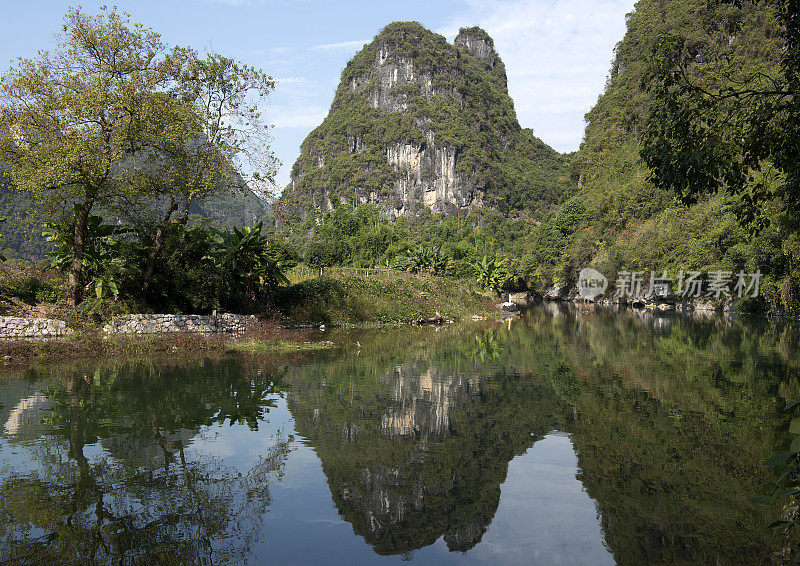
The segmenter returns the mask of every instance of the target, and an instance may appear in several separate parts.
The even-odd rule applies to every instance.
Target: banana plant
[[[85,246],[82,261],[86,289],[93,287],[97,297],[102,298],[110,293],[116,298],[119,294],[119,278],[124,268],[124,263],[120,255],[118,237],[130,231],[129,227],[105,224],[100,216],[89,215],[86,226]],[[70,222],[50,222],[45,224],[43,235],[50,242],[55,243],[55,250],[46,254],[53,258],[49,267],[65,272],[69,269],[74,259],[73,240],[75,225],[74,220]]]
[[[215,230],[215,245],[211,255],[217,267],[228,270],[239,283],[271,291],[281,285],[290,284],[284,272],[298,264],[295,260],[286,256],[264,231],[262,222],[258,222],[251,227]]]
[[[473,262],[470,264],[477,276],[477,283],[484,289],[491,289],[499,295],[502,291],[505,284],[510,280],[512,276],[508,268],[506,259],[489,258],[485,254],[480,261]]]
[[[440,248],[436,248],[428,247],[420,244],[415,248],[409,250],[406,255],[398,257],[394,263],[394,268],[415,273],[422,271],[428,271],[436,275],[444,275],[449,273],[452,269],[449,259],[442,253]]]

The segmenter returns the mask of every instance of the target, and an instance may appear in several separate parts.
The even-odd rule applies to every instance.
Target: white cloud
[[[279,77],[275,78],[275,81],[280,84],[297,84],[305,82],[307,80],[303,77],[288,76],[290,77]]]
[[[560,151],[572,151],[578,149],[584,129],[583,115],[590,109],[603,89],[613,56],[613,48],[623,37],[625,30],[625,14],[633,10],[634,0],[503,0],[487,3],[476,0],[467,0],[468,8],[437,32],[452,40],[460,27],[481,26],[493,38],[496,50],[506,66],[510,93],[515,102],[519,121],[523,127],[532,127],[539,137]]]
[[[335,43],[321,44],[313,46],[309,49],[315,50],[332,51],[354,51],[359,49],[364,45],[370,41],[368,40],[355,40],[353,41],[348,41]]]
[[[302,128],[309,129],[314,128],[319,125],[326,116],[328,111],[327,107],[315,105],[300,105],[296,106],[270,106],[265,113],[265,122],[273,124],[275,128]]]

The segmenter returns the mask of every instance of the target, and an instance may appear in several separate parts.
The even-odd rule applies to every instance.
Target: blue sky
[[[603,89],[616,44],[625,32],[625,14],[633,9],[634,0],[439,0],[419,1],[231,0],[120,0],[106,2],[84,1],[79,3],[89,12],[96,12],[100,4],[114,4],[131,15],[133,20],[155,29],[169,45],[187,45],[200,50],[209,48],[262,69],[279,81],[266,109],[267,122],[275,125],[272,148],[283,164],[275,181],[279,188],[285,185],[303,138],[325,118],[342,70],[350,58],[384,26],[393,21],[416,21],[452,41],[460,27],[478,25],[487,30],[507,68],[509,87],[522,126],[532,128],[536,135],[559,151],[576,151],[582,139],[585,115]],[[17,57],[32,57],[38,49],[51,49],[68,6],[78,3],[53,0],[0,0],[0,65],[4,69]]]

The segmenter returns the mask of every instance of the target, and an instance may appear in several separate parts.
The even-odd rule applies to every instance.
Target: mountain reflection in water
[[[766,528],[778,511],[746,502],[748,496],[763,492],[770,479],[760,462],[785,446],[787,423],[780,410],[786,399],[798,397],[798,334],[791,326],[713,317],[703,320],[548,304],[510,323],[326,333],[344,347],[289,363],[257,358],[183,367],[133,366],[27,371],[0,381],[0,561],[19,563],[140,563],[367,563],[378,561],[574,564],[771,563],[781,550],[781,537]]]

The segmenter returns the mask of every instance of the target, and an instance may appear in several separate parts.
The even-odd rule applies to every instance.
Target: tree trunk
[[[164,237],[164,233],[167,227],[172,224],[186,224],[191,201],[190,195],[187,199],[183,212],[180,217],[176,219],[172,219],[172,214],[178,209],[178,202],[173,201],[163,220],[158,226],[154,238],[153,244],[148,254],[143,280],[142,287],[143,292],[147,292],[153,276],[155,264],[158,256],[163,247]]]
[[[174,199],[170,207],[167,212],[163,221],[158,225],[151,248],[148,254],[143,280],[142,287],[143,292],[147,292],[152,278],[157,257],[163,247],[164,231],[171,221],[171,216],[177,208],[178,204]]]
[[[68,277],[68,283],[71,288],[73,304],[77,305],[81,302],[83,293],[82,271],[86,239],[86,228],[89,214],[94,202],[94,197],[87,197],[81,206],[75,219],[75,225],[73,237],[73,258]]]
[[[154,238],[153,244],[148,254],[145,271],[143,277],[143,281],[142,288],[143,292],[147,292],[152,278],[157,257],[163,246],[164,231],[169,222],[162,222],[157,228]]]

